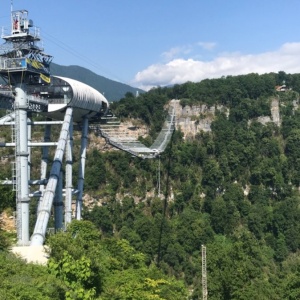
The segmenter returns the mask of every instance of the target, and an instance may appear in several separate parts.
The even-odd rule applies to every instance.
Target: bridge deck
[[[171,106],[169,113],[161,131],[156,139],[152,145],[148,147],[143,144],[135,138],[131,137],[128,137],[126,132],[120,130],[119,126],[114,123],[110,125],[109,123],[103,124],[94,125],[93,129],[104,138],[105,138],[108,143],[117,148],[133,155],[144,159],[147,158],[154,158],[164,151],[171,138],[173,132],[175,127],[175,115],[174,110]]]

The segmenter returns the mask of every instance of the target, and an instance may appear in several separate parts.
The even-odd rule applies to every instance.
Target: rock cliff
[[[169,104],[175,108],[176,122],[176,129],[180,129],[183,133],[185,138],[190,137],[194,137],[198,133],[202,131],[207,132],[211,131],[211,124],[215,117],[216,111],[224,112],[228,117],[229,113],[229,108],[220,105],[209,107],[205,104],[192,106],[184,106],[184,107],[180,105],[180,100],[172,99]],[[256,120],[263,124],[267,123],[272,122],[279,126],[281,125],[280,112],[279,101],[276,97],[271,100],[271,116],[261,116]],[[297,104],[294,104],[295,109]]]

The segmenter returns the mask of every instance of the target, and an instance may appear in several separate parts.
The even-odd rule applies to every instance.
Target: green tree
[[[72,256],[65,251],[63,257],[60,261],[57,262],[51,258],[48,263],[48,267],[51,274],[58,278],[62,280],[66,287],[65,298],[67,300],[77,299],[80,300],[90,300],[95,299],[96,293],[96,288],[92,286],[94,285],[93,279],[94,275],[91,266],[91,260],[85,257],[84,256],[77,260],[74,260]]]
[[[92,210],[92,211],[86,213],[84,218],[90,221],[99,228],[104,235],[111,236],[113,233],[113,225],[112,218],[109,207],[107,206],[94,206]]]
[[[0,275],[0,294],[1,299],[11,299],[15,300],[19,299],[38,300],[44,300],[56,299],[65,300],[65,288],[62,282],[54,276],[48,273],[47,267],[33,264],[29,264],[21,259],[14,256],[13,254],[9,253],[0,252],[0,266],[1,270]]]

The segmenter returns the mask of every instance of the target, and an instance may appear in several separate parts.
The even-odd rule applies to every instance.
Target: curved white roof
[[[70,106],[74,108],[73,111],[73,120],[77,122],[81,121],[83,116],[88,116],[90,118],[96,115],[100,112],[108,109],[109,105],[108,100],[98,91],[90,86],[86,84],[73,79],[64,77],[56,76],[51,76],[53,85],[49,86],[49,96],[48,99],[49,102],[48,107],[48,114],[50,114],[52,118],[61,120],[65,111],[66,107]]]
[[[68,104],[75,108],[79,108],[89,110],[87,111],[92,111],[99,112],[103,104],[103,103],[107,106],[109,105],[107,99],[98,91],[90,86],[86,84],[70,78],[63,77],[57,76],[52,76],[62,80],[69,84],[71,86],[73,94],[72,98]]]

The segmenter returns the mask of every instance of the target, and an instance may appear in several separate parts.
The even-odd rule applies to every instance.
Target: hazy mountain
[[[117,101],[124,97],[127,92],[131,92],[135,95],[137,91],[142,94],[144,91],[119,82],[108,79],[102,76],[98,75],[91,71],[85,68],[78,66],[74,65],[68,66],[64,66],[53,63],[51,63],[51,74],[54,75],[66,77],[74,79],[82,82],[87,84],[91,86],[103,94],[110,101]]]

